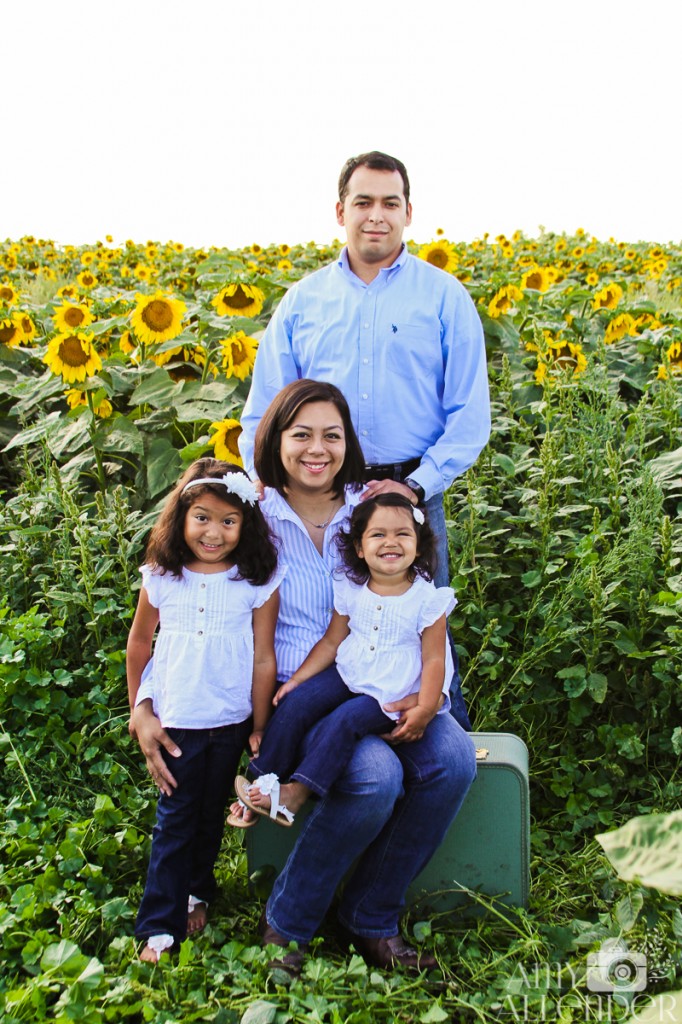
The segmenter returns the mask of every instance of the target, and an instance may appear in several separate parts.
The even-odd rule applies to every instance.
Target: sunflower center
[[[64,314],[64,321],[70,328],[76,328],[81,325],[82,325],[85,318],[83,311],[77,307],[70,307]]]
[[[241,432],[241,428],[233,428],[226,433],[225,440],[226,446],[232,455],[239,457],[240,454],[238,444],[238,439]]]
[[[168,303],[162,300],[156,299],[146,305],[141,314],[141,318],[148,328],[156,332],[162,332],[166,330],[171,326],[173,319],[172,309]]]
[[[225,304],[232,308],[240,309],[250,305],[253,301],[245,292],[241,284],[238,284],[233,294],[229,296],[225,296],[224,300]]]
[[[17,332],[17,327],[11,324],[8,326],[4,326],[0,327],[0,344],[9,344],[14,338]]]
[[[244,356],[244,352],[243,347],[240,342],[231,342],[231,357],[233,364],[238,364],[243,361]]]
[[[442,269],[447,265],[448,259],[447,254],[441,249],[434,249],[427,255],[427,261],[438,268]]]
[[[4,286],[0,288],[0,299],[4,301],[12,302],[14,298],[14,293],[12,289],[8,287]]]
[[[59,357],[64,364],[73,367],[85,366],[90,358],[89,353],[86,348],[78,337],[73,335],[68,337],[60,344],[59,351]]]

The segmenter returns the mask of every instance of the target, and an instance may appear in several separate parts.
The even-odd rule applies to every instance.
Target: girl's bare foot
[[[258,821],[258,815],[239,801],[234,801],[230,807],[230,812],[226,820],[227,824],[233,827],[240,828],[247,828],[255,825]]]
[[[199,902],[188,912],[187,923],[187,931],[188,935],[200,932],[206,927],[207,921],[207,904],[204,902]]]
[[[147,944],[140,953],[140,961],[157,964],[162,953],[158,953]]]
[[[311,789],[299,781],[295,781],[290,783],[281,785],[279,802],[294,814],[305,804],[311,793]],[[252,784],[249,793],[249,798],[254,805],[269,811],[271,806],[271,799],[270,795],[263,794],[258,787],[258,781]]]

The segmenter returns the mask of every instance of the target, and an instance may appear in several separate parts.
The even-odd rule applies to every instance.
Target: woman
[[[388,969],[395,965],[421,970],[437,966],[436,959],[405,946],[398,929],[407,888],[435,852],[460,807],[476,772],[473,742],[451,715],[438,715],[425,737],[412,743],[392,742],[391,736],[400,732],[400,721],[387,740],[372,736],[360,740],[342,778],[324,799],[314,803],[287,863],[275,882],[261,922],[263,942],[284,946],[295,940],[299,948],[286,954],[279,963],[294,973],[300,969],[305,947],[315,934],[342,879],[358,861],[345,884],[338,914],[354,945],[370,964]],[[361,481],[364,462],[345,399],[335,386],[303,379],[288,384],[270,404],[257,429],[254,459],[257,475],[266,488],[262,508],[277,539],[288,570],[280,589],[280,615],[275,637],[279,679],[286,681],[326,630],[332,611],[332,574],[337,562],[334,534],[354,504],[362,498]],[[159,753],[159,743],[176,756],[181,755],[154,718],[148,701],[135,711],[135,728],[152,777],[164,792],[171,793],[175,783]],[[410,706],[414,696],[386,707],[399,712]]]

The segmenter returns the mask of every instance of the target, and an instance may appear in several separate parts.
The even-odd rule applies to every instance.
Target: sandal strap
[[[276,819],[278,813],[285,817],[287,821],[293,822],[294,818],[294,814],[284,805],[280,803],[280,781],[278,776],[272,772],[258,777],[256,783],[262,794],[270,796],[270,806],[269,815],[271,819]]]

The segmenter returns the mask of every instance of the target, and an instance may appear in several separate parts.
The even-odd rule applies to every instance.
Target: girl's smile
[[[184,540],[194,558],[186,563],[189,570],[208,572],[219,572],[231,566],[230,556],[239,543],[244,514],[234,505],[217,497],[208,491],[197,498],[187,510],[184,529]]]
[[[408,577],[408,572],[418,555],[417,536],[412,515],[407,509],[380,505],[372,515],[362,536],[358,554],[368,565],[372,579],[378,582],[387,582],[398,583]]]

